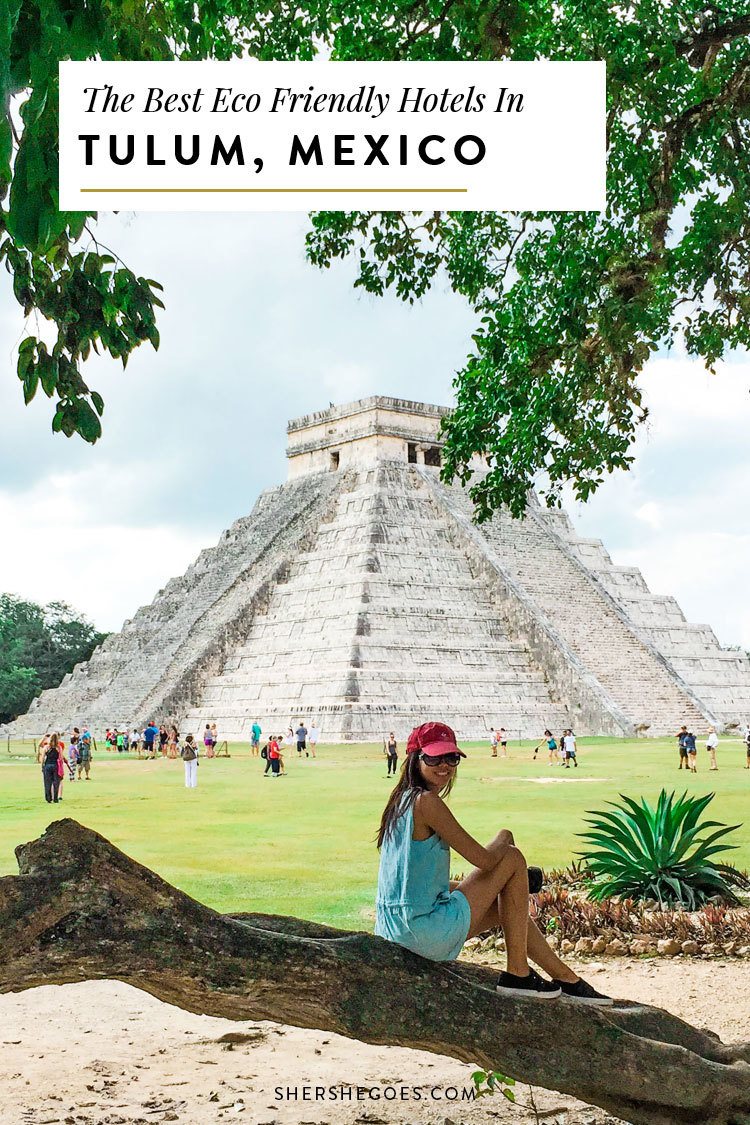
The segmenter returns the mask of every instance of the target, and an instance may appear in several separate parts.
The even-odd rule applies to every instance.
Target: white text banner
[[[341,210],[602,210],[605,205],[605,65],[597,62],[231,62],[66,62],[60,64],[60,207],[64,210],[238,211]]]

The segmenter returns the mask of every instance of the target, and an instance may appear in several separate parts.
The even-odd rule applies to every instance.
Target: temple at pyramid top
[[[344,405],[336,406],[291,420],[287,427],[288,478],[292,479],[305,473],[355,468],[385,460],[440,467],[442,443],[438,436],[441,420],[451,412],[445,407],[384,396],[372,396]]]
[[[570,727],[580,734],[674,734],[684,722],[698,734],[714,727],[732,729],[750,720],[750,662],[744,653],[722,648],[709,625],[689,623],[672,597],[652,593],[637,568],[615,565],[600,540],[579,537],[566,514],[531,501],[521,520],[502,510],[478,526],[466,491],[440,480],[442,407],[379,396],[305,415],[288,423],[288,481],[270,489],[180,576],[174,578],[54,690],[44,692],[5,733],[18,737],[89,724],[93,730],[175,721],[183,735],[216,721],[220,737],[244,740],[257,719],[266,733],[281,733],[301,720],[320,726],[322,741],[379,741],[391,731],[402,741],[413,726],[430,719],[448,722],[462,739],[486,737],[489,726],[504,727],[510,738],[535,738]]]

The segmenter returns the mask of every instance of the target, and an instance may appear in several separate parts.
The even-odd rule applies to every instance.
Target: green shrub
[[[735,846],[719,842],[740,825],[728,826],[716,821],[698,821],[715,794],[692,798],[685,793],[677,799],[662,789],[655,810],[643,798],[639,803],[621,794],[622,804],[611,803],[613,811],[591,812],[590,830],[579,835],[591,845],[582,855],[590,876],[589,897],[597,902],[617,895],[635,900],[654,899],[663,904],[679,904],[692,910],[714,895],[728,902],[737,903],[732,887],[747,886],[748,880],[729,864],[713,862],[712,857]]]

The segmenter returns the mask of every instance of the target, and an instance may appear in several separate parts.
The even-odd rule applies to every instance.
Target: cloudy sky
[[[111,360],[89,365],[89,380],[105,397],[104,438],[94,447],[50,433],[51,406],[42,394],[26,409],[14,373],[16,348],[26,331],[4,270],[0,278],[0,517],[4,532],[0,568],[0,588],[38,601],[65,600],[88,615],[100,629],[116,630],[173,575],[182,572],[202,547],[213,544],[227,524],[250,509],[260,490],[285,479],[285,424],[288,417],[371,394],[385,394],[450,404],[452,379],[467,353],[474,320],[462,301],[444,288],[411,309],[390,298],[379,300],[353,292],[348,263],[320,273],[303,260],[304,215],[131,215],[107,216],[100,225],[101,237],[138,273],[159,279],[166,287],[159,353],[144,345],[131,359],[125,372]],[[580,532],[603,539],[616,563],[639,565],[654,592],[674,594],[690,620],[711,623],[723,643],[750,646],[750,601],[747,577],[750,554],[750,358],[736,357],[712,377],[677,352],[652,362],[643,379],[652,419],[639,444],[635,470],[612,478],[588,506],[569,506]]]

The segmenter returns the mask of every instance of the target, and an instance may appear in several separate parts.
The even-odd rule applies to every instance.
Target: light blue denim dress
[[[436,833],[424,841],[413,840],[413,810],[410,804],[396,821],[392,832],[383,844],[381,851],[376,908],[375,934],[397,943],[426,958],[438,961],[455,960],[459,955],[469,933],[471,913],[469,902],[460,890],[449,890],[450,848]]]

